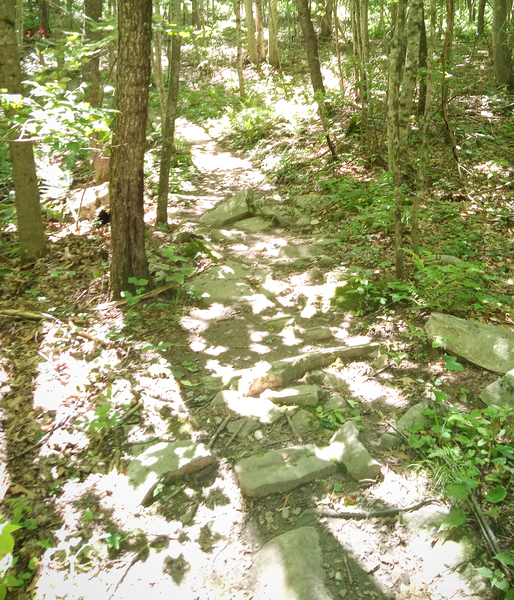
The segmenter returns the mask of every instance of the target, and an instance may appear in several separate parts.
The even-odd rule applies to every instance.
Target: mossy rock
[[[181,253],[184,256],[188,258],[193,258],[200,254],[206,254],[210,257],[212,257],[212,252],[208,249],[203,241],[195,239],[187,244]]]
[[[355,311],[362,310],[366,307],[367,301],[365,295],[356,291],[360,284],[354,283],[349,283],[343,286],[340,286],[335,289],[335,294],[331,301],[332,305],[344,311]]]

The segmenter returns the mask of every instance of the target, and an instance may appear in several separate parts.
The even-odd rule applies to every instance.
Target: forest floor
[[[22,545],[16,553],[31,585],[10,588],[11,598],[132,598],[137,595],[194,599],[248,599],[259,597],[252,565],[254,554],[273,537],[302,526],[314,526],[319,536],[327,587],[332,598],[430,599],[488,597],[489,590],[471,567],[458,537],[438,531],[439,517],[448,513],[449,505],[442,502],[403,516],[349,520],[313,517],[315,507],[353,506],[364,509],[407,506],[437,494],[429,476],[413,466],[418,456],[406,446],[394,451],[379,448],[379,436],[410,406],[428,396],[436,385],[467,411],[479,404],[478,393],[497,377],[467,364],[462,372],[445,371],[440,349],[433,349],[422,331],[430,311],[405,311],[395,306],[372,313],[338,307],[320,292],[328,279],[351,269],[357,253],[350,243],[331,244],[323,256],[308,251],[337,231],[323,209],[308,212],[311,222],[304,228],[266,226],[262,231],[239,230],[237,222],[225,228],[235,233],[216,240],[198,220],[208,210],[239,191],[252,187],[257,199],[285,213],[295,212],[295,191],[276,189],[246,157],[228,152],[200,128],[181,119],[177,132],[190,146],[196,172],[175,196],[170,231],[151,230],[146,244],[152,253],[173,243],[175,255],[187,258],[186,247],[196,241],[199,251],[189,285],[214,265],[234,264],[247,272],[239,282],[254,290],[255,298],[231,304],[207,303],[192,291],[166,292],[131,307],[109,303],[107,283],[109,226],[94,228],[92,223],[52,223],[50,255],[28,269],[20,269],[6,250],[2,254],[3,268],[11,272],[4,277],[0,308],[15,311],[1,320],[2,370],[1,490],[5,502],[20,516]],[[357,482],[342,472],[318,479],[288,492],[253,499],[242,496],[233,467],[242,458],[299,444],[287,417],[261,427],[243,439],[223,430],[212,446],[216,462],[203,470],[168,481],[149,506],[123,504],[122,480],[137,445],[157,440],[210,441],[226,415],[209,404],[228,378],[262,361],[271,362],[333,346],[362,344],[378,341],[385,361],[380,368],[373,366],[374,357],[340,361],[333,367],[347,384],[341,400],[340,422],[326,410],[302,435],[303,442],[326,446],[338,425],[350,417],[360,425],[362,442],[382,467],[378,480]],[[465,535],[471,545],[480,545],[480,536],[469,521]],[[312,330],[328,332],[325,340],[308,341]],[[33,557],[41,556],[41,547],[46,549],[33,579]],[[14,233],[5,233],[4,249],[15,243]],[[153,206],[148,205],[147,222],[154,222]],[[283,248],[304,248],[296,257]]]

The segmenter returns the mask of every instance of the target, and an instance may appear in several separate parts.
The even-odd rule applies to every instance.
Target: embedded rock
[[[432,313],[425,327],[425,331],[431,340],[437,339],[442,341],[446,350],[481,367],[495,372],[504,373],[514,369],[514,332],[506,328],[469,321],[452,316],[439,313]]]
[[[357,427],[353,421],[347,421],[336,433],[333,437],[329,447],[324,450],[324,454],[327,458],[341,462],[346,466],[348,472],[355,480],[359,481],[363,479],[374,479],[379,475],[382,465],[373,459],[365,447],[358,439],[359,431]]]
[[[480,399],[488,406],[493,405],[504,408],[506,405],[511,408],[514,407],[514,369],[506,373],[504,377],[494,382],[484,389],[480,395]]]
[[[337,465],[314,446],[310,445],[307,446],[299,446],[268,452],[260,456],[254,456],[240,460],[236,465],[234,469],[238,479],[240,488],[243,494],[250,497],[261,497],[278,492],[286,492],[316,479],[325,477],[337,471]]]
[[[269,399],[276,404],[294,405],[303,406],[317,406],[323,394],[323,390],[319,387],[314,385],[296,385],[279,391],[267,390],[263,393],[261,397]]]
[[[332,600],[325,586],[324,581],[323,558],[319,541],[319,537],[314,527],[301,527],[278,536],[263,546],[255,555],[254,564],[257,586],[255,600]]]
[[[248,188],[237,193],[226,201],[220,203],[212,210],[203,215],[200,219],[201,224],[215,227],[222,227],[247,218],[252,215],[253,207],[253,190]]]

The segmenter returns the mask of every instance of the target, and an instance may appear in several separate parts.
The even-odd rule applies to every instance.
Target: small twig
[[[135,405],[124,414],[119,420],[119,422],[122,422],[129,418],[136,411],[144,406],[142,403],[139,403]]]
[[[233,416],[229,415],[225,419],[221,424],[211,439],[206,445],[206,449],[211,449],[215,441],[220,434],[224,429]]]
[[[326,508],[318,509],[318,513],[322,516],[333,518],[360,519],[378,518],[394,516],[400,513],[416,510],[426,505],[441,502],[436,498],[431,498],[406,507],[399,507],[388,509],[369,511],[345,510],[334,510]]]
[[[347,574],[350,585],[354,584],[353,583],[353,581],[351,573],[351,568],[349,564],[346,556],[344,556],[344,561]]]
[[[178,288],[179,284],[176,282],[171,282],[159,288],[150,291],[144,294],[137,296],[138,302],[140,301],[157,295],[172,288]],[[128,300],[124,298],[120,300],[106,303],[99,305],[94,310],[106,310],[114,307],[118,307],[127,304]]]
[[[19,453],[8,457],[7,460],[11,460],[18,459],[27,454],[48,440],[51,435],[58,429],[64,427],[70,417],[66,416],[53,426],[51,430],[41,437],[38,441]]]
[[[303,441],[302,437],[300,436],[293,423],[288,411],[286,409],[285,413],[288,423],[293,433],[297,439],[300,443]]]
[[[246,424],[249,419],[249,416],[242,421],[240,425],[230,438],[226,444],[226,446],[229,446],[233,441],[237,435],[241,430],[245,424]]]
[[[122,576],[116,585],[113,591],[108,598],[108,600],[111,600],[116,593],[118,589],[124,581],[130,570],[138,561],[142,559],[144,555],[147,550],[146,546],[138,552],[133,558],[129,564],[126,568]]]

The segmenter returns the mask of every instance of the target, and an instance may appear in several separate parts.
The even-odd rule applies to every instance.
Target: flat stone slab
[[[135,497],[140,505],[148,500],[152,491],[162,477],[174,477],[196,472],[215,463],[216,459],[203,443],[193,443],[189,441],[180,441],[176,442],[160,442],[149,447],[130,462],[126,474]]]
[[[362,443],[358,440],[359,430],[353,421],[347,421],[336,433],[333,437],[329,446],[323,451],[325,457],[343,463],[349,473],[355,480],[359,481],[363,479],[375,479],[379,474],[381,470],[381,464],[371,457],[369,453]]]
[[[332,332],[329,327],[323,326],[308,329],[303,336],[304,342],[309,343],[314,343],[331,339],[334,337]]]
[[[506,404],[509,407],[514,407],[514,370],[507,372],[504,377],[494,382],[485,388],[480,395],[480,399],[488,406],[495,405],[503,408]]]
[[[256,574],[257,586],[255,600],[332,600],[324,584],[325,576],[323,568],[323,559],[318,534],[314,527],[301,527],[278,536],[263,546],[256,554],[254,558],[254,567]]]
[[[321,245],[314,245],[311,244],[307,245],[293,245],[283,246],[280,250],[278,254],[278,258],[308,258],[310,259],[315,257],[322,256],[325,252],[325,248]]]
[[[110,202],[109,185],[109,181],[100,185],[72,191],[72,196],[69,202],[69,208],[72,213],[79,213],[80,220],[87,219],[91,219],[95,217],[96,212],[99,208],[108,206]]]
[[[273,227],[271,222],[260,217],[253,217],[246,219],[242,220],[237,223],[237,229],[245,232],[252,233],[258,233],[268,231]]]
[[[278,492],[286,492],[316,479],[325,477],[337,471],[337,465],[323,454],[316,446],[306,445],[271,451],[261,456],[254,456],[240,460],[235,466],[235,470],[241,491],[245,496],[254,497],[261,497]]]
[[[216,303],[227,305],[249,302],[257,296],[263,296],[264,302],[271,294],[262,288],[258,291],[252,286],[252,282],[264,283],[267,277],[271,277],[270,271],[260,269],[244,268],[241,264],[234,261],[227,261],[222,265],[217,265],[209,268],[190,280],[195,289],[202,294],[201,303],[206,306]]]
[[[478,323],[439,313],[432,313],[425,327],[426,332],[430,339],[441,339],[446,350],[492,372],[506,373],[514,369],[514,331],[496,326]]]
[[[365,345],[347,346],[323,349],[318,352],[306,354],[265,365],[261,365],[255,369],[250,369],[242,378],[239,389],[249,396],[257,397],[264,391],[268,389],[277,389],[284,388],[303,377],[307,372],[326,367],[338,359],[353,359],[365,357],[379,349],[379,343],[370,343]]]
[[[269,399],[276,404],[294,405],[303,406],[317,406],[319,403],[323,395],[323,390],[319,386],[313,385],[297,385],[278,391],[266,390],[261,397]]]
[[[271,400],[264,398],[251,398],[243,396],[240,392],[232,390],[221,390],[212,401],[210,406],[213,408],[228,410],[233,412],[243,417],[247,417],[255,419],[264,424],[271,424],[283,416],[283,410],[276,406]]]
[[[203,215],[199,220],[201,224],[216,227],[222,227],[247,218],[252,215],[253,205],[253,193],[252,189],[248,188],[237,193],[227,200],[220,203],[212,210]]]
[[[333,199],[332,196],[326,195],[318,195],[314,194],[312,195],[302,195],[297,197],[295,201],[296,205],[301,208],[305,210],[318,211],[332,203]]]

